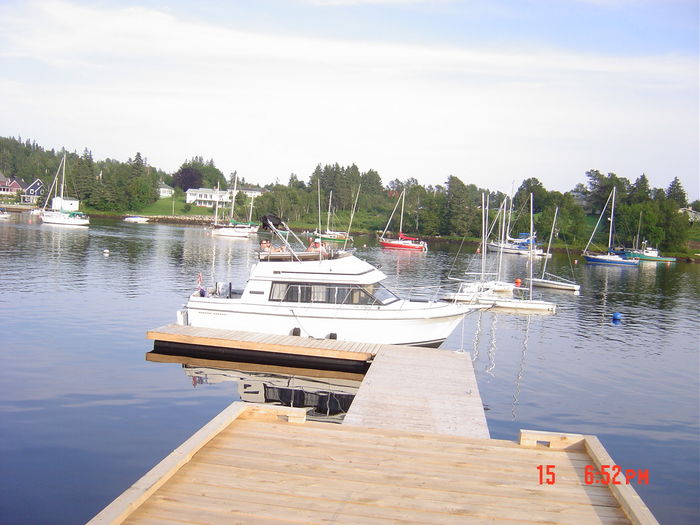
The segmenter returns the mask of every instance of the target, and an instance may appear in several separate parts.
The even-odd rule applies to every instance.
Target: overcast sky
[[[592,168],[634,180],[645,172],[654,187],[665,187],[678,175],[691,200],[699,198],[698,5],[696,0],[411,0],[109,1],[36,1],[0,0],[0,136],[30,138],[46,148],[90,149],[96,159],[112,158],[125,161],[139,151],[153,165],[170,172],[195,155],[210,158],[227,175],[235,169],[251,183],[286,182],[292,172],[305,181],[318,163],[357,164],[360,170],[376,169],[384,182],[412,177],[424,184],[443,184],[450,174],[483,187],[508,192],[528,177],[536,177],[550,190],[569,191]]]

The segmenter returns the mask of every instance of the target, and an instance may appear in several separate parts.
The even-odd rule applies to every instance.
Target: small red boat
[[[385,248],[418,251],[427,251],[427,243],[416,238],[406,236],[401,232],[398,239],[394,239],[380,238],[380,245]]]

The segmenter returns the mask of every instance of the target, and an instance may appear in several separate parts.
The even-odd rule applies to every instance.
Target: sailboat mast
[[[326,232],[330,231],[330,220],[331,210],[332,194],[332,190],[330,191],[328,208],[327,221],[327,225]]]
[[[534,254],[534,241],[533,237],[534,233],[533,216],[533,195],[534,194],[530,193],[530,231],[529,254],[529,299],[532,300],[533,283],[532,280],[533,276]]]
[[[558,207],[556,207],[551,229],[550,234],[547,250],[543,267],[542,279],[544,279],[546,271],[547,263],[550,253],[551,244],[557,216],[558,212]]]
[[[317,190],[318,198],[317,196],[318,202],[318,235],[321,235],[321,204],[320,183],[320,178],[321,177],[317,178]]]
[[[248,223],[251,223],[252,221],[253,205],[254,201],[254,197],[251,197],[250,208],[249,210]]]
[[[612,248],[614,221],[615,199],[616,188],[617,187],[613,186],[612,199],[610,221],[609,236],[608,249],[609,253]]]
[[[403,226],[402,228],[403,222],[404,209],[405,199],[405,189],[404,187],[402,194],[401,214],[400,220],[400,224],[399,233],[401,234],[403,231]]]
[[[642,218],[642,211],[640,211],[640,212],[637,235],[636,235],[634,247],[635,250],[639,249],[639,240],[641,228]]]
[[[234,210],[235,200],[237,193],[237,171],[234,176],[234,187],[232,195],[231,206],[231,215],[230,220],[233,221],[234,219]]]
[[[485,263],[486,241],[487,219],[486,219],[488,211],[485,202],[485,197],[483,192],[481,197],[482,205],[482,228],[481,251],[481,282],[483,283],[485,276]]]
[[[60,209],[63,210],[64,185],[65,183],[65,172],[66,156],[64,152],[63,162],[62,177],[61,184],[60,195],[61,201],[60,199],[61,206],[60,204]]]
[[[218,224],[218,210],[219,194],[220,186],[218,182],[217,183],[216,195],[215,202],[215,218],[214,225],[217,226]]]

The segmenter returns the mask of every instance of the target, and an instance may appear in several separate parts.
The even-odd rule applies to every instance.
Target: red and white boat
[[[426,252],[428,249],[427,243],[416,238],[407,236],[403,234],[403,218],[405,198],[405,188],[399,197],[385,228],[380,237],[379,242],[383,248]],[[401,205],[401,209],[399,233],[398,238],[389,238],[385,237],[387,231],[400,201]]]
[[[379,242],[382,247],[386,248],[419,251],[427,251],[427,243],[416,238],[407,236],[400,232],[398,239],[394,239],[381,237]]]

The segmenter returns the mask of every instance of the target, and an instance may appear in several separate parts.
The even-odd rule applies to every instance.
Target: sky
[[[509,193],[526,178],[537,177],[548,190],[567,191],[586,179],[585,172],[594,169],[634,180],[645,173],[654,187],[666,188],[678,176],[692,201],[700,197],[699,152],[699,16],[697,0],[406,0],[110,1],[0,0],[0,136],[30,138],[47,149],[90,150],[95,158],[125,161],[139,152],[154,166],[172,173],[194,155],[211,159],[227,177],[233,170],[252,183],[287,182],[291,173],[306,181],[318,164],[357,165],[361,171],[376,170],[385,182],[412,177],[425,185],[443,184],[451,174],[469,184]]]

